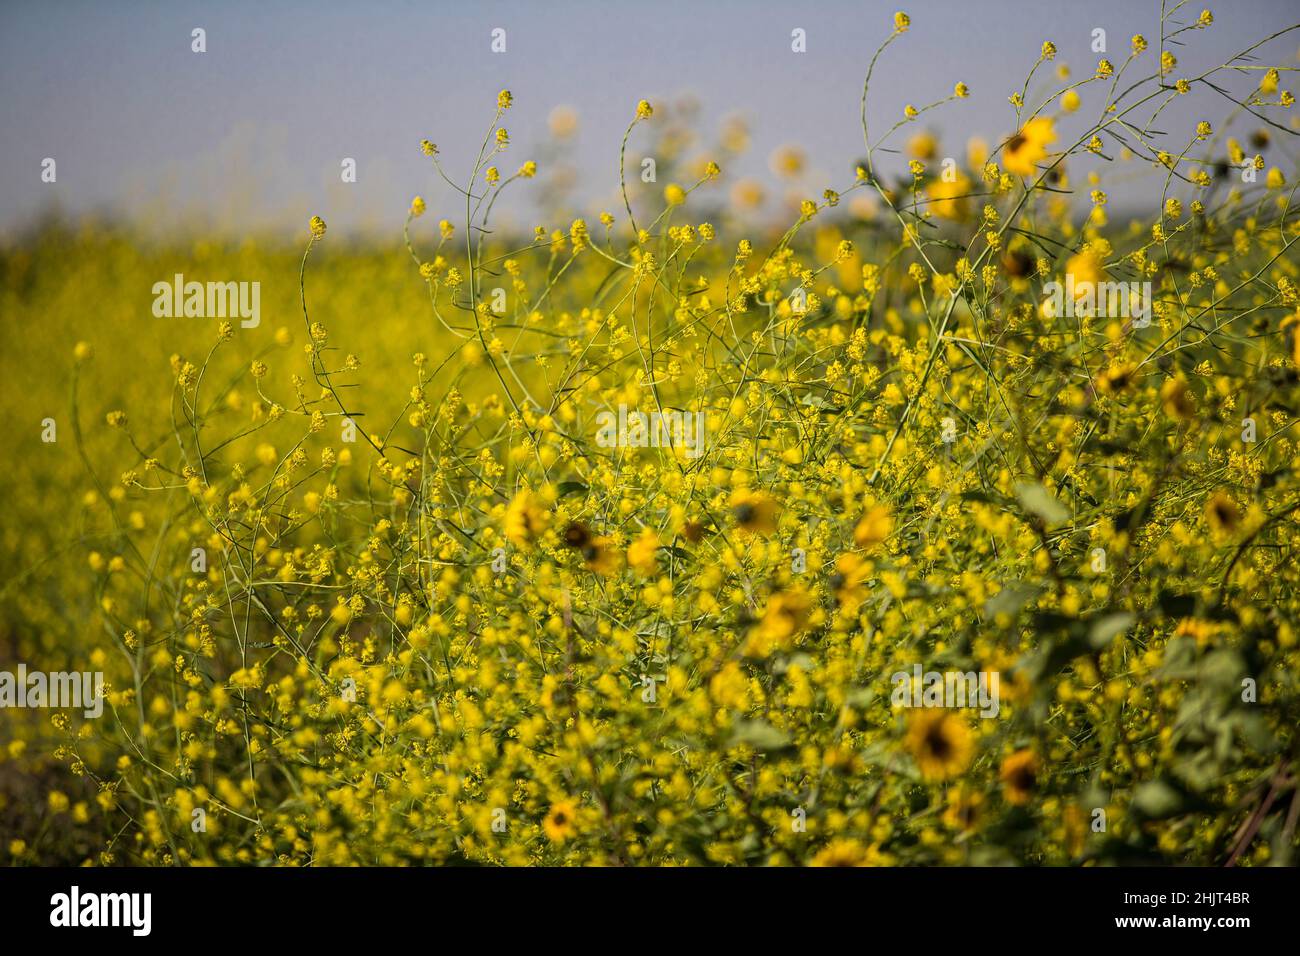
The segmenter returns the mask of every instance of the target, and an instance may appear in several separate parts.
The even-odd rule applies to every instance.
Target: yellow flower
[[[578,114],[571,106],[561,105],[554,108],[548,117],[548,124],[551,134],[559,139],[567,139],[577,130],[578,122]]]
[[[911,21],[909,15],[903,11],[899,11],[894,13],[894,28],[897,33],[904,33],[909,29]]]
[[[538,495],[525,488],[518,491],[506,510],[504,526],[504,532],[508,539],[519,548],[530,547],[549,525],[549,512]]]
[[[1036,117],[1028,122],[1022,129],[1007,140],[1003,153],[1003,166],[1009,172],[1016,175],[1027,176],[1034,175],[1037,171],[1037,164],[1048,156],[1046,146],[1055,141],[1057,137],[1054,127],[1054,121],[1049,117]]]
[[[615,574],[621,566],[621,555],[608,537],[598,536],[591,539],[582,551],[582,555],[587,569],[595,573],[606,575]]]
[[[760,620],[752,630],[745,644],[744,653],[752,657],[766,657],[776,650],[788,650],[795,636],[806,627],[811,607],[811,598],[807,591],[797,586],[788,590],[779,592],[771,596]]]
[[[1212,493],[1205,506],[1205,517],[1215,535],[1221,536],[1234,534],[1238,529],[1241,521],[1241,512],[1236,502],[1227,492],[1220,490]]]
[[[918,159],[925,160],[933,159],[937,153],[938,144],[933,135],[927,132],[923,132],[914,135],[907,141],[907,152]]]
[[[412,200],[410,208],[410,213],[412,217],[420,217],[426,210],[426,206],[425,202],[421,196],[417,195]]]
[[[326,225],[323,219],[318,216],[313,216],[310,221],[309,225],[311,234],[314,239],[321,239],[325,235],[326,229]]]
[[[504,89],[499,92],[497,100],[498,108],[503,111],[508,109],[512,106],[513,100],[512,93],[508,90]]]
[[[1028,802],[1033,793],[1037,783],[1038,761],[1032,751],[1026,749],[1015,752],[1004,759],[1000,768],[999,777],[1003,785],[1004,795],[1007,801],[1015,805],[1022,805]]]
[[[1188,420],[1194,416],[1196,409],[1195,403],[1192,398],[1186,381],[1180,377],[1174,377],[1167,380],[1161,387],[1160,395],[1163,409],[1169,417],[1179,420]]]
[[[727,709],[738,710],[745,708],[749,698],[749,684],[739,664],[734,660],[729,660],[709,679],[709,697],[719,706]]]
[[[765,492],[742,488],[734,491],[730,497],[729,504],[738,527],[745,532],[757,534],[772,534],[776,529],[778,508],[774,499]]]
[[[627,549],[627,560],[630,567],[638,573],[644,576],[651,576],[657,571],[657,561],[656,557],[660,542],[657,534],[648,527],[643,529],[641,533]]]
[[[868,509],[855,527],[854,534],[855,543],[861,548],[868,548],[884,542],[893,532],[894,524],[892,513],[888,506],[881,504]]]
[[[973,183],[965,176],[959,174],[951,183],[940,179],[925,187],[930,200],[929,209],[942,218],[957,221],[962,221],[969,217],[969,196],[973,189]]]
[[[933,781],[949,779],[964,771],[972,759],[973,749],[972,732],[962,718],[945,709],[917,709],[909,723],[905,743],[923,777]]]
[[[876,867],[893,865],[893,857],[880,851],[876,845],[865,846],[857,840],[849,838],[837,838],[817,853],[809,864],[814,867]]]
[[[1132,386],[1138,368],[1133,362],[1124,362],[1112,365],[1099,374],[1096,380],[1098,391],[1104,395],[1115,396],[1125,391]]]
[[[644,120],[650,118],[653,114],[653,108],[648,100],[643,99],[638,102],[636,110],[636,120]]]
[[[576,804],[569,800],[563,800],[553,803],[543,823],[543,830],[548,839],[556,843],[562,843],[576,833],[575,817],[577,812]]]
[[[585,524],[575,521],[568,525],[563,534],[564,545],[579,551],[588,570],[602,574],[612,574],[619,569],[621,556],[609,538],[592,534]]]
[[[769,165],[776,174],[786,178],[793,178],[803,172],[806,164],[806,158],[802,149],[796,145],[784,145],[775,150],[770,157]]]
[[[1065,273],[1073,278],[1074,293],[1076,300],[1090,295],[1096,302],[1096,285],[1106,280],[1106,273],[1101,259],[1094,251],[1089,249],[1072,256],[1067,261]]]
[[[872,574],[872,566],[858,555],[846,552],[837,558],[835,573],[831,575],[830,583],[839,604],[852,614],[867,596],[866,584]]]
[[[947,800],[948,804],[943,814],[942,819],[945,825],[954,830],[968,832],[976,828],[984,798],[982,793],[963,786],[954,786],[948,791]]]

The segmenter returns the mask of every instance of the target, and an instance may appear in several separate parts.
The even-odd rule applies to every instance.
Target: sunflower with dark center
[[[922,776],[928,780],[944,780],[957,776],[969,766],[973,751],[973,735],[966,723],[954,713],[941,709],[924,709],[917,712],[910,721],[905,741],[906,746],[913,757]]]
[[[577,521],[569,523],[562,534],[565,545],[576,550],[583,551],[588,547],[592,539],[591,531],[582,523]]]
[[[575,817],[577,810],[572,801],[564,800],[553,804],[543,822],[543,829],[547,837],[553,842],[560,843],[572,836],[576,833]]]
[[[1235,500],[1225,491],[1217,491],[1208,498],[1205,508],[1205,514],[1207,522],[1216,535],[1229,535],[1234,533],[1239,529],[1241,518],[1241,512]]]
[[[1025,126],[1007,139],[1003,151],[1003,164],[1006,170],[1014,175],[1029,176],[1036,174],[1038,163],[1048,157],[1046,146],[1057,139],[1053,120],[1049,117],[1034,117]]]
[[[1036,271],[1036,264],[1034,258],[1021,250],[1010,250],[1004,256],[1002,262],[1007,275],[1014,279],[1028,278],[1033,276]]]
[[[1137,368],[1135,364],[1129,362],[1111,366],[1102,372],[1096,380],[1098,390],[1102,395],[1113,396],[1117,395],[1133,386],[1136,378]]]
[[[730,497],[730,506],[738,528],[746,532],[756,534],[772,534],[776,529],[778,510],[775,500],[768,493],[740,487]]]
[[[1007,801],[1015,805],[1022,805],[1028,802],[1037,785],[1037,758],[1031,750],[1020,750],[1005,758],[1000,769],[1000,775]]]

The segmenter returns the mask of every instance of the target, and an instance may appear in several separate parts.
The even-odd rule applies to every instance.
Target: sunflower
[[[892,857],[880,851],[876,845],[865,846],[855,839],[838,839],[833,841],[816,854],[809,865],[816,867],[867,867],[892,865],[894,861]]]
[[[1098,391],[1105,395],[1114,396],[1126,390],[1132,385],[1138,368],[1134,363],[1129,362],[1112,365],[1099,374],[1096,381]]]
[[[738,527],[744,531],[756,534],[770,534],[775,531],[778,509],[775,501],[768,493],[740,487],[732,493],[729,503]]]
[[[926,131],[914,135],[907,141],[907,150],[910,155],[921,160],[932,160],[937,156],[938,144],[934,136]]]
[[[565,529],[562,536],[565,545],[580,553],[588,570],[605,575],[612,574],[619,569],[621,556],[609,538],[594,536],[586,525],[581,522],[573,521]]]
[[[1207,501],[1205,508],[1205,517],[1213,532],[1217,535],[1229,535],[1235,532],[1240,525],[1241,515],[1239,507],[1230,495],[1224,491],[1216,491]]]
[[[582,555],[588,570],[603,575],[609,575],[618,571],[621,566],[621,553],[610,538],[601,536],[592,538],[582,550]]]
[[[683,538],[692,544],[699,543],[702,539],[706,530],[705,526],[702,522],[696,521],[687,521],[682,527],[681,533]]]
[[[1004,269],[1010,278],[1017,279],[1028,278],[1036,273],[1036,263],[1034,258],[1022,250],[1010,250],[1003,256],[1002,263]]]
[[[1005,798],[1014,805],[1022,805],[1029,801],[1037,783],[1038,760],[1031,750],[1018,751],[1006,757],[1002,763],[999,776],[1003,784]]]
[[[1010,137],[1004,145],[1003,158],[1003,166],[1009,173],[1029,177],[1037,172],[1037,163],[1048,156],[1046,146],[1055,141],[1056,137],[1053,120],[1048,117],[1037,117],[1032,119],[1019,131]]]
[[[943,823],[951,829],[963,832],[968,832],[976,828],[985,796],[981,793],[959,785],[949,790],[947,798],[948,804],[942,816]]]
[[[563,540],[566,546],[578,550],[583,550],[590,544],[592,537],[590,530],[582,522],[574,521],[568,524],[563,533]]]
[[[576,832],[576,827],[574,821],[577,809],[573,802],[568,800],[563,800],[553,804],[543,822],[543,829],[546,835],[552,842],[561,843]]]
[[[959,716],[943,709],[926,709],[917,711],[909,723],[905,743],[923,777],[928,780],[943,780],[956,776],[966,769],[972,757],[973,743],[971,730]]]

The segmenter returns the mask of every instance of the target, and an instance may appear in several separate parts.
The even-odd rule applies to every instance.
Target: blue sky
[[[862,149],[857,107],[865,63],[891,26],[893,2],[680,2],[336,2],[9,2],[0,11],[0,233],[20,227],[52,201],[73,214],[109,209],[155,226],[199,224],[231,233],[298,230],[313,212],[343,231],[397,232],[411,195],[423,193],[434,215],[453,214],[451,191],[437,181],[417,145],[424,136],[436,141],[453,176],[471,165],[501,87],[513,90],[517,104],[507,117],[513,144],[501,164],[506,172],[538,154],[552,108],[567,104],[580,117],[573,152],[579,213],[613,205],[621,133],[639,97],[673,102],[686,93],[699,100],[701,127],[712,132],[723,115],[738,112],[750,121],[754,147],[726,170],[728,177],[753,176],[776,188],[766,158],[780,143],[799,142],[811,156],[806,192],[841,183]],[[944,153],[962,156],[970,134],[997,140],[1012,130],[1007,95],[1019,87],[1043,40],[1052,39],[1079,79],[1095,66],[1091,31],[1106,29],[1111,60],[1122,61],[1133,32],[1158,38],[1159,2],[1103,0],[1057,4],[994,0],[906,2],[914,25],[878,68],[870,115],[875,129],[892,122],[906,102],[920,105],[947,94],[957,79],[970,84],[971,100],[946,107],[927,126],[942,134]],[[1215,65],[1262,37],[1300,21],[1292,0],[1237,0],[1215,5],[1215,26],[1187,35],[1178,73]],[[1163,126],[1173,138],[1201,118],[1220,120],[1232,105],[1208,92],[1191,97]],[[536,221],[536,183],[525,185],[502,211],[521,225]],[[1257,51],[1263,60],[1296,66],[1299,29]],[[48,155],[58,160],[58,183],[40,183],[40,163]],[[340,184],[341,158],[357,159],[358,183]],[[507,30],[507,53],[492,54],[489,35],[496,26]],[[790,32],[797,27],[807,32],[807,53],[791,53]],[[192,28],[206,29],[208,53],[190,52]],[[1270,155],[1292,177],[1296,147]],[[1248,89],[1259,75],[1236,74],[1225,81],[1235,89]],[[1140,179],[1124,188],[1136,202],[1144,193]],[[1075,120],[1096,112],[1087,95]],[[1204,4],[1184,8],[1190,20]]]

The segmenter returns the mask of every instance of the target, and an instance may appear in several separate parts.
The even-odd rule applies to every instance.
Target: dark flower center
[[[942,723],[936,723],[926,732],[925,741],[927,747],[936,759],[945,760],[952,754],[953,749],[952,744],[943,731]]]
[[[1016,768],[1009,778],[1009,782],[1014,789],[1022,791],[1029,791],[1035,786],[1036,780],[1036,776],[1033,768],[1028,765],[1023,766]]]

